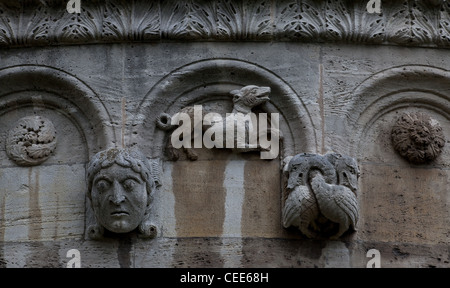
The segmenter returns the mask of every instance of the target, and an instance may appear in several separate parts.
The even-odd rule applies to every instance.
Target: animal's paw
[[[176,149],[170,148],[167,149],[167,154],[170,161],[177,161],[179,158],[179,153]]]
[[[193,151],[189,149],[184,150],[186,151],[186,154],[189,160],[194,161],[198,160],[198,154]]]
[[[195,155],[188,155],[188,157],[191,161],[195,161],[198,160],[198,155],[194,154]]]
[[[302,234],[304,234],[307,238],[312,239],[313,239],[317,237],[317,234],[313,232],[308,229],[301,229]]]

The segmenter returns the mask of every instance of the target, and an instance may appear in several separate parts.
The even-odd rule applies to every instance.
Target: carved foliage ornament
[[[41,116],[29,116],[20,119],[14,128],[10,130],[6,142],[6,151],[9,158],[19,165],[24,166],[31,166],[40,164],[48,159],[51,154],[55,151],[57,140],[56,135],[56,131],[52,122],[46,118]]]
[[[359,207],[357,198],[359,171],[358,165],[353,158],[335,153],[324,155],[302,153],[284,160],[289,161],[284,168],[286,178],[285,195],[287,195],[282,212],[282,223],[285,228],[292,226],[297,227],[307,238],[315,238],[322,237],[336,239],[350,229],[354,230],[359,217]]]
[[[66,11],[66,1],[46,0],[21,1],[7,0],[0,2],[0,45],[47,45],[58,44],[133,41],[158,41],[162,39],[179,40],[261,40],[270,41],[274,40],[313,41],[339,41],[384,44],[439,46],[450,46],[450,2],[441,0],[382,1],[381,13],[368,13],[368,1],[316,0],[288,0],[272,1],[262,0],[250,1],[228,0],[202,1],[177,1],[169,0],[161,1],[137,0],[83,1],[80,8],[80,13],[71,14]]]
[[[428,115],[420,112],[414,113],[405,113],[400,116],[394,125],[392,129],[391,137],[394,148],[400,155],[412,163],[416,163],[417,164],[429,162],[439,156],[445,144],[445,137],[439,122]]]

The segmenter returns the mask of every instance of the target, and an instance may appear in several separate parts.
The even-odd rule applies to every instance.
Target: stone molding
[[[0,46],[6,47],[131,42],[182,41],[289,41],[312,42],[334,42],[436,47],[450,47],[450,3],[446,1],[407,0],[401,1],[382,1],[382,14],[368,13],[366,9],[368,1],[316,0],[285,0],[277,1],[257,0],[253,1],[225,0],[206,1],[198,0],[185,1],[163,0],[104,0],[82,1],[80,14],[69,14],[66,9],[67,1],[47,0],[29,0],[25,1],[3,0],[0,4]]]

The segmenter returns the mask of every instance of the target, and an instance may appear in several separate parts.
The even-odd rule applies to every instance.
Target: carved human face
[[[94,212],[100,224],[108,230],[117,233],[126,233],[135,229],[142,222],[148,203],[148,196],[145,182],[139,173],[134,172],[132,169],[113,164],[112,166],[103,169],[94,177],[91,195]]]

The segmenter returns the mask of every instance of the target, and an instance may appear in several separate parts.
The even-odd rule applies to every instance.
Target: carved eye
[[[110,182],[106,180],[102,179],[96,182],[96,187],[97,191],[101,193],[109,189],[110,185]]]
[[[130,191],[134,190],[134,189],[138,184],[135,180],[130,178],[131,179],[127,179],[123,182],[123,186],[126,191]]]

